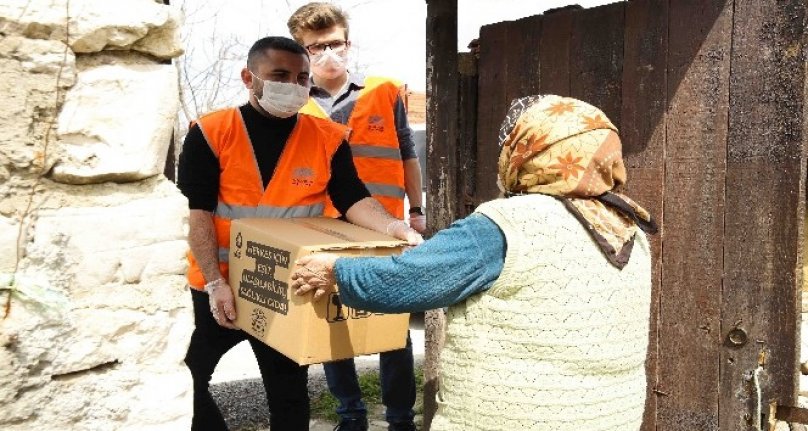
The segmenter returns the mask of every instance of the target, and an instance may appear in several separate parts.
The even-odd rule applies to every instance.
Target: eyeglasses
[[[339,52],[344,51],[346,47],[350,46],[350,42],[346,40],[335,40],[331,41],[322,43],[316,43],[305,46],[306,50],[312,55],[317,55],[325,51],[325,49],[330,48],[334,52]]]

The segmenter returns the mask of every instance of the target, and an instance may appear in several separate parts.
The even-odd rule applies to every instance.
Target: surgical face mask
[[[323,79],[334,79],[345,73],[347,66],[347,48],[339,52],[334,52],[332,49],[328,48],[322,52],[313,57],[312,68],[312,73],[316,76]]]
[[[309,96],[309,87],[291,83],[276,82],[267,80],[262,80],[250,72],[254,78],[263,81],[263,90],[261,98],[255,97],[258,103],[266,112],[275,117],[282,118],[288,118],[294,115],[307,103]]]

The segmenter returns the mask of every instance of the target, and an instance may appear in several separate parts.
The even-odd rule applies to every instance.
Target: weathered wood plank
[[[507,24],[508,43],[506,49],[507,77],[506,100],[509,105],[513,99],[540,93],[540,40],[542,28],[542,15],[536,15],[517,20]]]
[[[478,88],[477,58],[472,53],[461,53],[458,58],[459,68],[459,117],[457,153],[458,166],[457,179],[457,199],[456,218],[462,218],[471,213],[475,207],[474,197],[476,193],[477,124]]]
[[[497,139],[499,127],[507,112],[509,102],[507,98],[507,83],[508,79],[507,68],[503,66],[502,48],[508,44],[508,22],[483,26],[480,31],[480,41],[478,109],[476,192],[474,197],[476,205],[494,198],[499,194],[496,184],[498,151]]]
[[[667,395],[658,398],[658,429],[677,431],[718,431],[720,316],[722,265],[728,98],[732,20],[732,2],[724,0],[679,0],[670,3],[667,88],[669,108],[666,123],[663,263],[660,305],[658,391]]]
[[[621,97],[624,39],[625,3],[621,2],[577,12],[574,16],[570,44],[570,56],[569,60],[570,90],[571,96],[587,102],[599,107],[619,129],[621,122]]]
[[[523,97],[540,93],[541,72],[540,53],[541,46],[540,41],[542,30],[543,16],[537,15],[518,20],[521,30],[521,36],[526,43],[522,58],[521,69],[522,77],[519,81],[521,85],[518,97]]]
[[[540,91],[544,94],[554,94],[564,96],[570,96],[570,77],[569,72],[570,50],[570,38],[572,30],[573,17],[577,10],[560,10],[545,15],[542,21],[541,38],[539,45],[540,73]]]
[[[527,43],[526,38],[522,37],[517,37],[522,31],[519,21],[510,21],[499,24],[505,27],[504,33],[508,42],[499,47],[500,55],[499,62],[504,71],[504,95],[505,103],[509,106],[511,100],[516,97],[519,97],[522,78],[518,75],[521,71],[522,67],[522,63]]]
[[[457,34],[457,0],[428,0],[426,29],[427,35],[426,53],[427,57],[427,164],[429,175],[427,182],[427,218],[429,230],[434,232],[449,225],[455,217],[457,204],[456,175],[458,91]],[[425,316],[424,401],[424,429],[428,430],[437,407],[435,399],[438,389],[438,363],[443,341],[444,314],[442,310],[427,311]]]
[[[427,206],[429,227],[432,232],[447,226],[453,221],[455,210],[456,185],[454,175],[456,163],[458,72],[457,55],[456,51],[457,43],[457,0],[429,0],[428,5],[427,30],[428,34],[427,43],[427,113],[426,135],[427,141],[427,169],[430,174],[428,178]]]
[[[724,245],[724,279],[722,301],[721,333],[723,337],[738,326],[748,333],[749,343],[737,347],[725,342],[722,349],[719,404],[721,429],[729,431],[756,429],[766,411],[758,411],[758,396],[750,379],[759,365],[763,407],[773,401],[796,407],[799,361],[800,282],[802,233],[805,202],[805,150],[804,146],[805,68],[805,1],[736,0],[734,7],[727,164]]]
[[[668,0],[663,0],[632,1],[626,4],[624,43],[621,125],[620,132],[623,145],[624,160],[628,170],[628,183],[624,188],[625,192],[648,210],[660,226],[660,232],[650,238],[653,260],[653,284],[648,354],[646,363],[647,383],[646,405],[642,430],[649,431],[656,430],[657,399],[660,395],[654,391],[658,385],[657,377],[658,363],[658,320],[661,283],[662,244],[664,232],[664,218],[663,214],[666,105],[667,101],[666,66],[668,43]]]

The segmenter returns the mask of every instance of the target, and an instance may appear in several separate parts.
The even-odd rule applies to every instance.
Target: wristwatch
[[[416,207],[412,207],[409,209],[409,213],[412,214],[424,215],[424,213],[421,207],[417,206]]]

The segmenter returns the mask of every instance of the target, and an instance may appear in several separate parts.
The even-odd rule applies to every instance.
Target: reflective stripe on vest
[[[371,194],[375,196],[385,196],[398,198],[403,199],[405,196],[405,191],[403,188],[386,184],[370,183],[365,183],[366,187]]]
[[[403,200],[405,196],[403,162],[401,156],[395,119],[395,103],[399,96],[399,84],[387,78],[367,77],[353,108],[347,124],[351,129],[350,141],[352,154],[359,177],[366,185],[371,195],[379,200],[388,212],[399,218],[403,218],[404,214]],[[310,98],[306,105],[301,109],[302,113],[328,118],[327,114],[314,99]],[[339,214],[328,200],[324,215],[336,218]]]
[[[254,218],[283,218],[306,217],[315,217],[323,215],[324,203],[319,203],[311,205],[303,205],[288,207],[271,206],[263,205],[253,206],[231,205],[221,202],[219,202],[216,209],[216,216],[229,219]]]
[[[398,147],[394,148],[384,147],[366,144],[357,144],[351,143],[350,147],[353,157],[361,157],[376,158],[398,160],[398,161],[402,160],[400,150]]]
[[[295,126],[287,140],[272,177],[265,189],[247,130],[238,107],[209,114],[199,119],[198,124],[219,163],[219,202],[213,217],[219,260],[219,270],[226,280],[229,275],[230,220],[251,217],[283,218],[317,216],[322,215],[327,201],[327,185],[330,178],[331,160],[335,152],[346,136],[347,128],[336,123],[306,115],[299,115]],[[200,290],[206,281],[193,255],[189,253],[188,282],[192,286]]]

